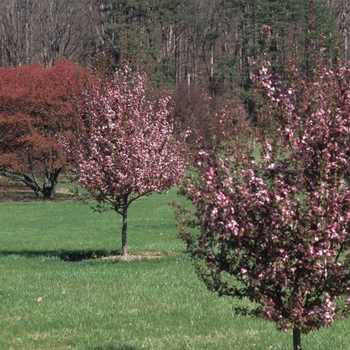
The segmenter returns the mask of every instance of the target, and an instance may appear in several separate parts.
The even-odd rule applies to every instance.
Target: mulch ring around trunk
[[[124,256],[120,255],[119,255],[106,256],[99,259],[103,260],[119,260],[128,261],[135,260],[146,259],[161,258],[165,256],[165,254],[160,252],[138,252],[140,253],[129,254]]]

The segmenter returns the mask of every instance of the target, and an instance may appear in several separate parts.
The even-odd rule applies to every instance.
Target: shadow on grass
[[[16,251],[0,250],[0,256],[7,256],[14,255],[23,256],[29,258],[35,258],[40,256],[47,257],[58,258],[64,261],[69,262],[78,262],[88,260],[92,260],[105,257],[111,256],[120,255],[121,252],[116,250],[111,251],[105,250],[54,250],[46,251],[28,250]]]
[[[90,349],[92,350],[137,350],[139,349],[133,346],[129,346],[125,345],[127,346],[121,346],[115,347],[117,346],[98,347],[94,347]]]

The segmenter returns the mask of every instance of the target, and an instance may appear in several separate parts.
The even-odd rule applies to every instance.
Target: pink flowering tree
[[[185,166],[185,161],[181,143],[173,137],[173,125],[169,120],[169,107],[170,93],[164,90],[158,98],[147,86],[146,75],[131,71],[127,66],[117,71],[111,80],[96,78],[90,85],[79,108],[77,119],[77,132],[70,137],[62,138],[62,144],[67,152],[70,163],[77,172],[77,183],[88,191],[98,203],[93,208],[99,210],[112,209],[122,216],[122,255],[127,255],[127,218],[129,205],[140,197],[168,189],[176,183]]]
[[[269,73],[268,67],[263,67],[255,81],[260,98],[257,102],[259,123],[265,127],[256,134],[256,150],[246,147],[244,151],[235,149],[234,144],[228,143],[210,153],[201,151],[195,161],[198,176],[188,178],[183,181],[181,192],[195,206],[195,213],[189,217],[188,209],[178,206],[178,213],[187,214],[182,217],[180,235],[187,244],[199,276],[211,291],[241,299],[248,298],[252,304],[234,307],[236,312],[259,316],[275,322],[278,330],[293,330],[294,350],[301,349],[300,335],[324,326],[330,326],[336,317],[344,317],[349,313],[350,259],[350,66],[342,67],[338,65],[332,69],[319,65],[310,79],[303,78],[294,65],[290,64],[286,71],[284,84],[277,74]],[[261,155],[253,157],[257,149]]]

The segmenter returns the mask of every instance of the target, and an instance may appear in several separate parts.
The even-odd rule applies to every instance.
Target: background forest
[[[349,56],[349,45],[350,3],[346,0],[208,0],[73,0],[2,0],[0,6],[0,65],[25,65],[39,61],[48,67],[57,59],[64,57],[80,65],[85,65],[104,54],[113,69],[120,59],[132,60],[147,73],[155,85],[180,85],[194,83],[213,93],[230,97],[248,91],[252,72],[252,64],[263,47],[267,51],[276,70],[280,69],[286,58],[297,56],[306,72],[310,67],[310,52],[320,52],[326,60],[332,58],[334,51],[347,62]],[[266,48],[260,34],[261,28],[264,24],[270,26],[272,39]]]

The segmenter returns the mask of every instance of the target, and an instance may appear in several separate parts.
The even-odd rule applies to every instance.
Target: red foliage
[[[0,67],[0,168],[2,174],[15,180],[23,182],[35,191],[37,197],[53,197],[58,175],[66,162],[65,155],[56,141],[55,135],[59,132],[68,130],[71,126],[71,115],[74,109],[74,94],[80,90],[84,81],[83,70],[66,60],[62,58],[50,68],[45,68],[40,64],[33,64],[28,66],[14,67]],[[39,186],[39,180],[43,179],[43,185]]]

